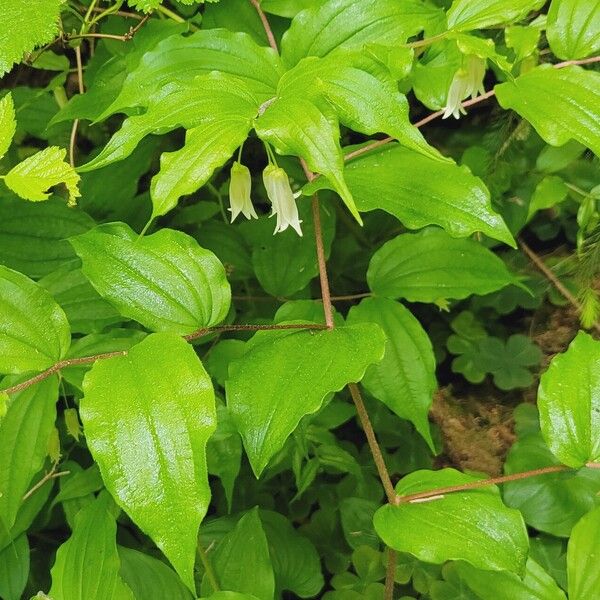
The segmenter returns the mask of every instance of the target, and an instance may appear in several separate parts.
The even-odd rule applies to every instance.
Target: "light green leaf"
[[[600,0],[552,0],[548,13],[546,34],[552,52],[561,59],[580,59],[597,53],[600,48]]]
[[[191,81],[195,76],[215,71],[230,74],[242,79],[253,93],[263,102],[274,96],[277,84],[282,72],[281,62],[272,49],[258,46],[249,35],[242,33],[235,33],[222,29],[200,30],[189,37],[172,36],[159,43],[151,50],[145,53],[137,68],[129,73],[118,96],[97,120],[102,120],[116,112],[121,112],[126,108],[148,105],[150,97],[167,86]]]
[[[523,579],[513,573],[504,571],[498,572],[485,571],[475,568],[469,564],[461,562],[457,563],[454,567],[463,581],[474,591],[478,598],[485,600],[566,600],[565,594],[550,575],[537,563],[532,559],[528,559]]]
[[[70,329],[65,313],[46,290],[22,274],[0,265],[0,313],[2,317],[0,324],[0,373],[16,374],[31,371],[40,371],[45,370],[64,357],[70,345]]]
[[[595,154],[600,156],[600,74],[574,65],[559,69],[546,65],[535,68],[511,81],[497,85],[495,89],[498,100],[503,108],[514,110],[533,125],[541,137],[548,143],[555,146],[560,146],[573,139],[590,148]],[[548,98],[552,98],[552,102],[548,103]]]
[[[220,591],[208,596],[203,596],[201,600],[262,600],[251,594],[241,593],[229,591]]]
[[[53,146],[45,149],[25,159],[10,170],[4,177],[5,184],[20,197],[34,202],[46,200],[50,197],[49,188],[64,183],[68,192],[68,205],[76,205],[76,199],[80,196],[78,185],[80,178],[74,169],[65,160],[66,150]]]
[[[52,569],[52,585],[49,594],[53,600],[134,600],[134,595],[119,577],[120,560],[117,552],[116,537],[116,524],[114,516],[110,512],[111,498],[105,491],[92,503],[80,510],[75,519],[75,526],[71,537],[58,548],[55,564]]]
[[[10,545],[0,551],[0,596],[5,600],[21,600],[25,588],[29,577],[30,561],[30,552],[28,540],[26,535],[22,534]]]
[[[538,392],[538,404],[542,434],[551,451],[563,463],[574,468],[579,468],[587,463],[600,460],[600,343],[584,332],[579,332],[565,353],[555,355],[547,371],[542,375]]]
[[[544,209],[551,208],[564,201],[567,197],[569,191],[563,179],[558,176],[545,176],[538,184],[535,189],[530,201],[528,211],[528,220],[537,212]]]
[[[348,316],[348,323],[369,322],[377,323],[387,336],[385,354],[382,361],[369,367],[361,383],[372,395],[384,403],[399,417],[410,420],[426,441],[433,452],[435,450],[429,427],[428,414],[437,385],[435,374],[435,359],[431,342],[417,319],[400,303],[384,298],[366,298],[357,306],[352,307]]]
[[[375,514],[374,521],[375,529],[386,545],[393,549],[411,554],[423,561],[438,564],[450,560],[463,560],[480,569],[494,571],[511,571],[520,575],[524,573],[528,550],[528,538],[525,525],[519,512],[504,505],[495,486],[487,486],[475,490],[452,493],[436,499],[422,502],[383,506]],[[416,471],[403,478],[396,486],[396,492],[401,496],[443,487],[473,482],[478,478],[450,469],[438,471]]]
[[[362,223],[351,193],[344,179],[344,158],[339,142],[340,133],[337,119],[331,108],[324,104],[319,107],[299,96],[281,98],[272,103],[255,123],[256,134],[263,140],[273,145],[279,154],[290,154],[304,158],[310,169],[327,177],[333,188],[340,196],[358,222]]]
[[[0,37],[0,77],[10,70],[14,63],[21,61],[24,53],[29,52],[36,47],[50,42],[58,32],[58,20],[63,0],[38,0],[34,2],[27,0],[11,0],[2,4],[2,19],[5,24],[10,24],[10,27],[5,27]]]
[[[545,4],[545,0],[455,0],[447,14],[449,28],[455,31],[465,31],[475,29],[480,29],[500,24],[508,23],[523,19],[530,12],[539,8]]]
[[[123,356],[97,362],[84,380],[84,396],[80,405],[80,413],[88,446],[99,467],[106,486],[117,502],[140,528],[149,535],[171,562],[187,586],[194,590],[193,572],[198,529],[208,507],[210,496],[206,464],[206,444],[216,425],[214,394],[210,380],[192,347],[174,333],[151,334]]]
[[[121,562],[120,575],[124,582],[133,592],[136,599],[141,600],[191,600],[192,597],[189,590],[185,587],[175,572],[160,560],[136,550],[119,546],[118,551]]]
[[[583,517],[573,529],[568,545],[567,558],[568,584],[569,600],[586,600],[600,596],[600,571],[598,567],[598,557],[600,553],[600,508],[596,508]]]
[[[223,266],[211,252],[200,247],[194,239],[184,233],[168,229],[162,229],[152,235],[137,239],[137,235],[124,224],[100,227],[70,240],[83,263],[83,272],[101,296],[115,306],[123,316],[136,320],[149,329],[187,334],[199,328],[214,325],[223,320],[229,310],[230,300],[230,289]]]
[[[62,201],[52,198],[41,204],[26,203],[14,196],[0,198],[0,263],[33,278],[38,278],[48,274],[63,266],[72,265],[78,261],[74,251],[66,239],[89,230],[95,224],[84,211],[70,209]]]
[[[0,101],[0,159],[2,159],[10,146],[16,130],[16,122],[14,105],[11,93],[7,93]]]
[[[9,530],[13,527],[19,510],[23,503],[23,496],[31,487],[33,477],[41,470],[46,458],[48,442],[55,423],[56,415],[56,404],[58,397],[58,379],[54,376],[27,388],[12,396],[6,414],[0,422],[0,529]],[[4,380],[3,386],[20,380]]]
[[[431,24],[439,21],[442,16],[440,10],[430,5],[414,0],[406,0],[399,2],[392,0],[329,0],[301,12],[294,18],[290,27],[283,37],[281,47],[282,59],[291,67],[307,56],[315,56],[322,57],[339,48],[360,49],[370,42],[392,46],[405,43],[408,38],[417,34]]]
[[[253,595],[262,600],[273,600],[275,593],[275,581],[266,537],[257,507],[242,516],[233,530],[226,534],[210,557],[211,563],[217,580],[222,588],[241,593]],[[206,576],[202,583],[203,594],[209,594],[213,591]]]
[[[359,210],[364,212],[381,209],[398,218],[407,228],[416,229],[432,224],[441,225],[451,236],[464,237],[478,231],[513,246],[515,242],[503,220],[491,207],[489,192],[481,180],[473,176],[467,168],[432,160],[408,149],[393,144],[384,149],[353,160],[346,164],[344,176]],[[304,188],[304,194],[310,194],[321,188],[331,189],[331,185],[323,178],[318,178],[315,183]]]
[[[375,294],[390,298],[405,298],[412,302],[434,302],[441,299],[461,299],[473,294],[483,295],[517,282],[515,277],[510,273],[501,259],[481,244],[471,239],[458,239],[450,237],[445,231],[435,228],[430,228],[414,234],[402,234],[387,242],[372,256],[367,275],[367,280],[370,288]]]
[[[259,332],[250,341],[245,355],[230,364],[230,377],[226,384],[228,406],[242,437],[253,471],[258,478],[274,454],[279,451],[287,438],[297,426],[302,417],[318,410],[327,394],[342,389],[347,383],[360,381],[367,367],[383,358],[385,339],[379,327],[373,324],[362,324],[349,327],[337,327],[330,331],[278,332]]]

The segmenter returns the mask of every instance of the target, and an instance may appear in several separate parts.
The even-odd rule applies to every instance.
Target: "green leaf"
[[[559,58],[568,60],[573,59],[580,59],[597,53],[600,48],[600,0],[553,0],[548,11],[546,35],[552,51]]]
[[[95,225],[86,213],[66,207],[65,203],[53,198],[41,204],[26,203],[15,197],[1,197],[0,202],[0,263],[33,278],[38,278],[48,274],[63,266],[72,265],[78,260],[66,238],[83,233]]]
[[[111,499],[107,493],[103,493],[92,503],[80,511],[75,518],[75,525],[72,535],[57,551],[56,560],[52,569],[52,586],[48,595],[54,600],[117,600],[134,600],[134,595],[119,577],[120,562],[116,542],[116,521],[110,511]]]
[[[545,440],[553,454],[563,463],[574,468],[579,468],[587,463],[600,460],[600,343],[584,332],[579,332],[565,353],[556,355],[551,362],[547,371],[542,375],[538,392],[538,406],[540,413],[541,430]]]
[[[136,550],[119,546],[118,551],[121,563],[120,575],[125,584],[131,589],[135,597],[140,600],[191,600],[192,596],[172,569],[162,562],[153,557]]]
[[[10,146],[16,130],[16,122],[14,104],[11,93],[7,93],[0,101],[0,160],[3,158]]]
[[[445,231],[435,228],[430,228],[415,234],[402,234],[384,244],[371,258],[367,275],[367,280],[370,288],[375,294],[391,298],[405,298],[412,302],[434,302],[441,299],[461,299],[473,294],[483,295],[517,282],[515,277],[510,273],[501,259],[481,244],[471,239],[458,239],[450,237]]]
[[[56,404],[58,397],[58,377],[51,377],[13,395],[5,415],[0,421],[0,491],[0,529],[10,530],[14,525],[25,494],[31,487],[33,477],[42,469],[47,455],[48,440],[54,428],[56,416]],[[10,381],[5,379],[2,384],[5,386]]]
[[[551,576],[538,564],[533,559],[528,559],[523,579],[514,573],[506,572],[495,572],[479,570],[468,564],[459,562],[454,566],[460,577],[475,593],[477,597],[483,600],[494,598],[494,600],[566,600],[566,596]]]
[[[568,584],[569,600],[585,600],[600,596],[600,572],[597,567],[597,558],[600,551],[600,508],[596,508],[583,517],[573,529],[571,537],[569,541],[567,555]]]
[[[567,198],[569,190],[562,178],[557,176],[545,176],[538,184],[535,189],[530,201],[528,211],[528,220],[538,211],[553,207],[562,202]]]
[[[80,196],[78,185],[80,177],[75,171],[65,160],[66,150],[53,146],[45,149],[25,159],[10,170],[4,177],[5,184],[20,197],[32,201],[40,201],[47,200],[50,196],[48,189],[61,183],[66,186],[68,193],[68,203],[71,207],[76,204],[76,199]]]
[[[229,591],[220,591],[208,596],[203,596],[202,600],[262,600],[251,594],[241,593]]]
[[[456,31],[463,31],[486,28],[495,25],[521,20],[530,12],[539,8],[545,4],[545,0],[455,0],[447,14],[449,29]]]
[[[233,33],[223,29],[199,31],[188,37],[172,36],[160,42],[151,50],[145,53],[138,66],[129,73],[118,96],[97,120],[102,120],[116,112],[121,112],[127,108],[147,105],[153,94],[162,90],[165,86],[188,82],[198,75],[216,71],[233,75],[243,80],[252,92],[263,102],[274,96],[277,84],[282,72],[281,62],[272,49],[258,46],[249,35],[241,33]]]
[[[226,534],[210,557],[211,563],[217,580],[222,588],[246,594],[251,594],[262,600],[273,600],[275,592],[275,581],[266,537],[257,507],[242,516],[232,531]],[[203,592],[209,593],[213,591],[210,585],[209,579],[205,576],[202,587]]]
[[[450,234],[457,237],[465,237],[477,231],[514,246],[515,242],[502,218],[492,210],[489,192],[481,180],[473,176],[467,168],[432,160],[406,148],[392,144],[388,147],[353,160],[346,164],[344,176],[358,208],[361,212],[381,209],[395,216],[409,229],[417,229],[433,224],[441,226]],[[319,188],[333,189],[325,179],[319,178],[311,185],[304,187],[304,194],[311,194]]]
[[[80,413],[88,446],[99,467],[106,486],[117,502],[143,531],[148,534],[171,562],[187,586],[194,590],[193,571],[198,528],[207,510],[210,498],[206,464],[206,444],[216,425],[214,394],[210,380],[192,347],[174,333],[151,334],[123,356],[97,362],[85,378]]]
[[[194,239],[184,233],[168,229],[162,229],[152,235],[140,238],[123,223],[98,228],[70,240],[83,263],[82,270],[100,295],[111,303],[124,316],[136,320],[149,329],[187,334],[197,329],[217,324],[224,319],[229,309],[230,291],[224,268],[213,253],[200,247]]]
[[[28,580],[30,567],[30,552],[28,540],[26,535],[22,534],[10,545],[0,552],[0,596],[5,600],[21,600],[24,591]]]
[[[412,554],[420,560],[438,564],[450,560],[463,560],[480,569],[494,571],[511,571],[520,575],[524,573],[528,549],[527,532],[520,513],[503,505],[496,486],[487,486],[475,490],[452,493],[436,499],[422,502],[383,506],[376,513],[374,519],[375,529],[386,545],[401,552]],[[396,486],[396,492],[401,496],[443,487],[473,482],[479,479],[449,468],[438,471],[416,471],[403,478]]]
[[[511,81],[495,86],[496,95],[501,106],[506,109],[512,109],[532,124],[541,137],[548,143],[554,146],[560,146],[573,139],[590,148],[595,154],[600,156],[600,73],[582,69],[576,65],[558,69],[546,65],[535,68]],[[549,97],[553,98],[551,104],[547,103]]]
[[[10,24],[10,28],[5,30],[0,48],[0,78],[11,69],[14,63],[21,61],[24,53],[32,51],[35,47],[51,42],[58,32],[58,20],[63,0],[40,0],[33,3],[27,0],[11,0],[2,6],[3,21]]]
[[[348,316],[348,323],[371,322],[380,326],[387,338],[384,357],[382,361],[369,367],[361,383],[373,396],[381,401],[400,417],[411,421],[434,453],[435,451],[428,420],[428,413],[437,385],[435,374],[435,359],[431,342],[417,319],[400,303],[384,298],[366,298],[357,306],[352,307]]]
[[[0,373],[16,374],[31,371],[41,371],[47,369],[64,357],[70,345],[70,329],[65,313],[46,290],[22,274],[0,265],[0,312],[2,319],[0,326]]]
[[[228,406],[242,437],[253,471],[258,478],[274,454],[278,452],[304,415],[317,412],[327,394],[342,389],[347,383],[360,381],[367,367],[383,358],[385,338],[378,326],[371,324],[361,324],[348,327],[337,327],[331,331],[277,332],[259,332],[252,339],[243,357],[231,363],[226,388]]]
[[[405,43],[409,37],[416,35],[431,24],[439,21],[442,16],[439,9],[416,0],[406,0],[400,3],[393,0],[328,0],[301,12],[294,18],[290,27],[283,37],[281,47],[282,59],[291,67],[307,56],[315,56],[322,57],[339,48],[360,49],[370,42],[392,46]]]
[[[304,158],[310,170],[323,175],[330,181],[333,188],[340,196],[358,222],[362,223],[350,191],[344,179],[344,158],[339,142],[340,135],[338,122],[330,107],[325,104],[319,107],[299,96],[276,99],[255,122],[256,133],[263,140],[273,145],[279,154],[290,154]]]

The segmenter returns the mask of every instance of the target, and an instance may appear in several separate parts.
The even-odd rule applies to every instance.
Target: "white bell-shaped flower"
[[[470,96],[474,98],[479,94],[484,92],[483,84],[483,80],[485,73],[486,61],[474,55],[469,55],[464,58],[462,67],[455,73],[449,89],[446,104],[442,118],[445,119],[452,115],[457,119],[466,112],[462,105],[462,100]]]
[[[274,165],[270,164],[265,169],[263,173],[263,180],[267,193],[268,197],[272,204],[272,212],[271,216],[276,215],[277,222],[274,234],[285,230],[290,226],[302,237],[302,233],[297,206],[295,200],[295,196],[291,188],[287,174],[283,169]]]
[[[249,169],[237,161],[234,161],[230,174],[229,197],[230,201],[231,223],[235,220],[241,212],[247,219],[258,218],[252,203],[250,195],[251,189],[251,175]]]

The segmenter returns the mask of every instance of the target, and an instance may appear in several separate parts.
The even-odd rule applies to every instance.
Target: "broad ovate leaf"
[[[24,275],[0,265],[0,313],[2,317],[0,321],[0,373],[16,374],[31,371],[40,371],[45,370],[64,357],[70,345],[70,328],[65,313],[47,291]]]
[[[561,146],[573,139],[590,148],[596,155],[600,156],[600,73],[574,66],[557,69],[549,65],[544,65],[531,70],[513,80],[495,86],[496,95],[501,106],[506,109],[512,109],[532,124],[541,137],[548,143],[554,146]]]
[[[22,534],[0,552],[0,596],[5,600],[21,600],[24,591],[29,577],[30,565],[30,550],[27,536]]]
[[[546,35],[552,51],[558,57],[566,60],[581,59],[596,53],[600,50],[600,0],[553,0],[548,11]]]
[[[398,416],[411,421],[433,451],[435,451],[428,419],[428,413],[437,384],[435,376],[435,359],[431,342],[417,319],[402,304],[386,298],[366,298],[357,306],[352,307],[348,316],[348,323],[369,322],[378,324],[387,336],[384,360],[367,368],[362,384],[372,395],[384,403]]]
[[[447,14],[448,25],[451,30],[458,31],[465,31],[484,28],[495,25],[508,23],[522,19],[530,12],[539,8],[545,4],[545,0],[455,0]]]
[[[376,324],[358,324],[322,331],[260,332],[253,337],[244,355],[230,364],[226,389],[228,406],[240,433],[253,470],[258,478],[274,454],[279,451],[290,434],[294,431],[302,417],[318,410],[327,394],[342,389],[347,383],[360,381],[369,365],[378,362],[384,355],[385,336]]]
[[[597,507],[582,518],[573,529],[571,537],[568,544],[567,557],[568,585],[569,600],[586,600],[600,596],[600,571],[598,567],[598,557],[600,553],[600,507]]]
[[[80,178],[74,169],[65,160],[66,150],[53,146],[45,149],[25,159],[10,170],[4,177],[5,184],[20,197],[34,202],[47,200],[50,196],[49,189],[60,184],[64,184],[68,192],[68,205],[75,205],[76,199],[80,196],[78,185]]]
[[[2,159],[10,146],[16,129],[16,122],[14,104],[11,93],[7,93],[0,101],[0,159]]]
[[[408,553],[425,562],[440,564],[450,560],[463,560],[480,569],[494,571],[510,571],[520,575],[524,574],[529,544],[526,528],[519,511],[508,508],[503,504],[496,486],[487,486],[480,489],[451,493],[426,501],[406,502],[395,505],[389,504],[378,509],[374,517],[374,525],[378,534],[387,546],[398,551]],[[475,477],[448,468],[438,471],[416,471],[403,478],[396,486],[396,493],[401,496],[477,481]]]
[[[120,561],[117,550],[116,537],[116,522],[111,510],[112,501],[105,491],[93,502],[79,511],[75,518],[75,524],[71,537],[59,547],[52,571],[52,586],[49,593],[53,600],[127,600],[134,600],[134,595],[121,579],[119,575]]]
[[[414,234],[402,234],[384,244],[371,258],[367,275],[367,279],[370,288],[376,295],[392,298],[404,298],[412,302],[434,302],[444,299],[462,299],[474,294],[482,295],[487,294],[517,282],[500,258],[481,244],[471,239],[461,239],[453,238],[441,229],[430,228]]]
[[[171,331],[184,335],[203,327],[214,325],[222,321],[228,312],[231,298],[224,267],[212,252],[203,248],[191,237],[175,230],[163,229],[152,235],[140,238],[124,224],[103,226],[69,240],[82,260],[84,273],[101,296],[110,302],[123,316],[136,320],[149,329],[157,331]]]
[[[362,212],[381,209],[396,217],[409,229],[417,229],[433,224],[441,226],[452,236],[465,237],[478,231],[513,246],[515,242],[503,219],[492,209],[489,192],[482,181],[473,175],[466,167],[434,160],[407,148],[391,144],[386,148],[360,157],[347,162],[344,172],[344,178],[352,194],[358,209]],[[319,178],[304,188],[304,193],[310,194],[319,189],[332,189],[332,185],[323,178]]]
[[[81,402],[80,413],[88,446],[100,469],[105,485],[120,506],[143,531],[149,535],[170,561],[186,585],[194,590],[193,575],[198,529],[208,507],[210,496],[206,463],[206,443],[216,427],[216,413],[213,388],[210,379],[192,347],[175,334],[161,333],[151,335],[129,350],[127,355],[97,362],[84,379],[84,397]]]
[[[590,462],[600,461],[600,343],[584,332],[579,332],[565,353],[555,355],[547,371],[542,375],[538,392],[538,406],[540,413],[541,431],[548,446],[555,456],[563,463],[574,468],[579,468]]]

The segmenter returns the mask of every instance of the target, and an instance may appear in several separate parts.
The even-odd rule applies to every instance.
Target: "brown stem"
[[[571,60],[561,62],[554,65],[555,68],[563,68],[568,66],[577,65],[583,65],[595,63],[600,61],[600,56],[596,56],[587,58],[583,59]]]
[[[254,6],[261,21],[271,48],[277,53],[279,53],[277,44],[274,35],[267,18],[260,5],[259,0],[250,0],[251,4]]]
[[[385,583],[384,600],[393,600],[394,594],[395,580],[395,576],[397,560],[397,552],[391,548],[388,547],[387,558],[386,574]]]
[[[383,486],[389,503],[392,504],[397,504],[397,496],[392,483],[379,445],[376,438],[368,413],[366,409],[358,386],[354,383],[349,383],[348,387],[355,405],[359,418],[367,439],[381,482]]]
[[[26,501],[30,497],[48,481],[52,479],[58,478],[70,474],[70,471],[66,471],[56,472],[57,467],[59,463],[55,463],[50,471],[45,474],[43,478],[39,481],[27,492],[23,495],[22,501]]]
[[[69,152],[69,159],[70,165],[73,169],[75,166],[75,151],[77,136],[79,121],[79,119],[74,119],[70,135]],[[77,70],[78,94],[84,94],[83,73],[83,69],[81,51],[81,47],[77,46],[75,50]]]
[[[521,248],[535,266],[552,284],[567,301],[581,314],[582,306],[578,300],[543,261],[521,238],[518,241]],[[593,326],[596,331],[600,334],[600,324],[596,322]]]
[[[242,324],[238,325],[230,325],[211,327],[205,327],[184,336],[184,340],[191,341],[201,337],[210,333],[218,333],[232,331],[253,331],[276,330],[323,330],[327,328],[325,325],[311,324],[285,324],[279,325],[275,324],[271,325],[246,325]]]
[[[314,194],[311,201],[312,214],[314,224],[316,249],[321,289],[321,293],[326,326],[329,330],[334,328],[333,310],[328,279],[323,239],[320,211],[320,205],[318,195]]]
[[[331,301],[348,301],[370,297],[373,295],[370,291],[365,293],[362,293],[346,295],[335,296],[331,296]]]

